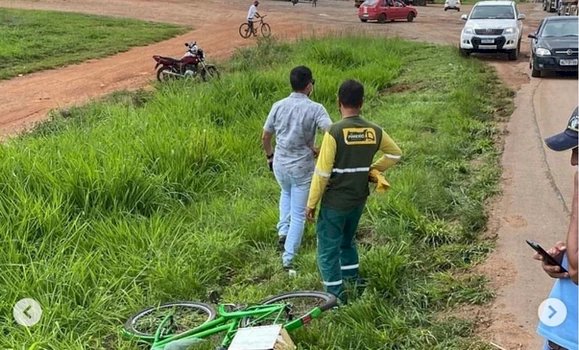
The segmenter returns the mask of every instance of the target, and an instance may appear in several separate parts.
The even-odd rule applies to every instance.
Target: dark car
[[[532,38],[530,67],[532,77],[540,77],[542,72],[549,71],[555,72],[564,71],[578,71],[578,42],[579,36],[578,17],[574,16],[554,17],[546,17],[540,24],[536,32],[528,35],[529,38]]]

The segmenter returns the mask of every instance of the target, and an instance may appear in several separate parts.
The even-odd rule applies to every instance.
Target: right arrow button
[[[560,300],[556,298],[550,298],[545,300],[540,304],[538,312],[539,318],[541,322],[547,326],[552,327],[556,327],[560,325],[564,322],[567,315],[567,309],[564,303]]]

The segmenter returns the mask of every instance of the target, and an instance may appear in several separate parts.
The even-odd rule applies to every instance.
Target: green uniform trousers
[[[321,206],[317,222],[317,259],[324,286],[326,291],[333,294],[338,297],[343,301],[347,300],[344,290],[343,285],[344,280],[357,279],[359,268],[359,259],[355,241],[355,237],[359,221],[366,203],[347,210],[339,210]]]

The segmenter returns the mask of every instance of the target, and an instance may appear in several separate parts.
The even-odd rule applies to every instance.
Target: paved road
[[[525,239],[532,239],[547,247],[565,237],[572,194],[573,168],[569,164],[570,152],[558,153],[548,150],[542,142],[543,138],[563,130],[572,111],[577,104],[577,80],[561,77],[544,79],[533,79],[519,90],[516,101],[517,107],[509,123],[503,158],[503,195],[496,207],[493,218],[498,224],[498,247],[486,264],[487,272],[495,278],[494,284],[498,291],[498,296],[493,306],[493,324],[486,332],[487,338],[508,349],[539,349],[542,340],[534,333],[538,319],[537,309],[541,301],[547,297],[553,282],[550,278],[541,272],[540,266],[531,259],[533,252],[525,243]]]

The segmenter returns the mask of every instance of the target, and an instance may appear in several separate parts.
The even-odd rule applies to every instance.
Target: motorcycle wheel
[[[208,81],[214,79],[218,79],[220,78],[220,74],[216,67],[212,66],[211,67],[207,67],[206,70],[204,70],[202,75],[201,76],[203,80],[204,81]]]
[[[174,76],[169,74],[164,73],[166,72],[170,72],[172,68],[164,66],[159,68],[156,75],[159,82],[164,82],[169,80],[174,79]]]

